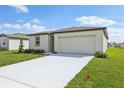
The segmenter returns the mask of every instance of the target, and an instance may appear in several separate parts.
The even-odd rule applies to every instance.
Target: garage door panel
[[[61,37],[59,39],[59,52],[64,53],[73,53],[88,54],[94,54],[95,50],[95,35],[91,35],[93,36],[75,36]]]

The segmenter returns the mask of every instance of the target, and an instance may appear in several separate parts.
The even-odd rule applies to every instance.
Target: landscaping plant
[[[0,51],[8,51],[8,49],[6,48],[0,48]]]
[[[109,56],[107,54],[103,53],[98,51],[98,52],[95,53],[95,57],[100,58],[107,58]]]
[[[24,49],[23,50],[24,45],[23,44],[23,40],[20,40],[19,51],[19,53],[22,53]]]

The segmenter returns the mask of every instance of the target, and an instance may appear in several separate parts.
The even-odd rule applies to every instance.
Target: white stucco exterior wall
[[[96,38],[95,41],[96,42],[95,51],[98,51],[105,52],[105,51],[107,48],[107,39],[106,39],[104,34],[103,31],[99,30],[95,30],[93,31],[87,31],[77,32],[63,33],[55,33],[54,36],[54,49],[55,51],[59,51],[59,38],[58,40],[59,37],[68,36],[76,36],[85,35],[83,36],[90,35],[95,35]],[[88,43],[90,43],[89,41]]]
[[[106,38],[104,34],[104,31],[102,35],[103,35],[103,51],[104,53],[107,49],[108,40]]]
[[[124,48],[124,43],[121,43],[120,46],[122,48]]]
[[[3,47],[3,37],[0,37],[0,47]]]
[[[9,48],[9,42],[7,37],[0,37],[0,47],[5,48]],[[5,45],[3,45],[3,42],[5,42]]]
[[[9,39],[9,50],[18,50],[19,49],[20,39]],[[23,40],[24,49],[28,49],[29,47],[29,40]]]
[[[46,35],[39,35],[29,36],[29,49],[33,49],[37,50],[38,49],[46,51],[44,52],[49,52],[50,48],[49,50],[49,37],[46,33]],[[38,37],[36,36],[40,36],[40,46],[36,46],[35,43],[35,37]]]
[[[59,40],[60,37],[64,37],[71,36],[71,37],[76,36],[83,36],[87,38],[89,36],[93,36],[96,38],[92,39],[94,40],[95,48],[95,52],[99,51],[104,52],[106,51],[107,47],[107,39],[104,34],[103,30],[96,30],[92,31],[84,31],[80,32],[82,31],[78,32],[79,31],[75,32],[61,33],[55,33],[51,35],[54,35],[54,50],[55,52],[59,51],[60,46],[59,45],[60,41]],[[52,43],[53,43],[51,39],[52,39],[49,34],[45,34],[43,35],[37,35],[29,36],[29,48],[32,49],[36,49],[45,50],[47,52],[51,52]],[[36,46],[35,43],[35,38],[38,36],[40,37],[40,46]],[[92,40],[90,40],[91,41],[86,43],[92,43]],[[73,39],[72,41],[69,41],[73,43]]]

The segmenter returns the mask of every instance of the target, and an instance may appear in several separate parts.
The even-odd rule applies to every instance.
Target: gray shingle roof
[[[66,27],[68,28],[64,28],[51,31],[46,31],[37,33],[29,34],[29,36],[32,35],[36,35],[45,34],[58,33],[72,32],[81,31],[86,31],[99,30],[103,29],[104,31],[104,35],[105,33],[106,38],[108,38],[108,34],[106,28],[107,27]]]
[[[7,36],[8,38],[19,39],[29,39],[29,36],[25,35],[27,34],[20,33],[16,33],[14,34],[1,34],[0,36]]]
[[[77,31],[87,31],[92,30],[103,29],[107,29],[104,27],[69,27],[65,28],[59,29],[52,31],[52,33],[64,32]]]
[[[100,29],[104,27],[68,27],[66,28],[58,29],[53,31],[53,32],[57,32],[66,31],[64,32],[70,31],[74,31],[79,30],[77,31],[82,30],[88,30],[92,29],[90,30],[95,29]]]

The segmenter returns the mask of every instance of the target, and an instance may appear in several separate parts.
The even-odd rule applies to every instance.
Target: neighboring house
[[[104,27],[97,27],[99,28],[93,27],[68,27],[70,28],[57,29],[59,30],[43,32],[39,33],[29,34],[29,48],[32,49],[39,49],[43,50],[47,52],[51,52],[64,53],[68,53],[85,54],[95,54],[96,50],[97,51],[105,52],[107,48],[107,44],[108,36],[107,29]]]
[[[108,44],[108,48],[112,48],[116,47],[117,44],[115,42],[111,42],[109,43]]]
[[[109,43],[107,44],[108,48],[111,48],[112,47],[112,43],[107,42]]]
[[[108,43],[108,48],[119,48],[120,47],[120,43],[113,42],[109,42],[111,43]]]
[[[2,48],[6,48],[10,50],[17,50],[19,48],[20,40],[23,40],[24,48],[24,49],[28,49],[29,47],[29,40],[28,36],[24,35],[26,34],[19,33],[15,33],[17,34],[1,34],[0,37],[0,47]]]
[[[124,43],[121,43],[119,44],[121,48],[124,48]]]

